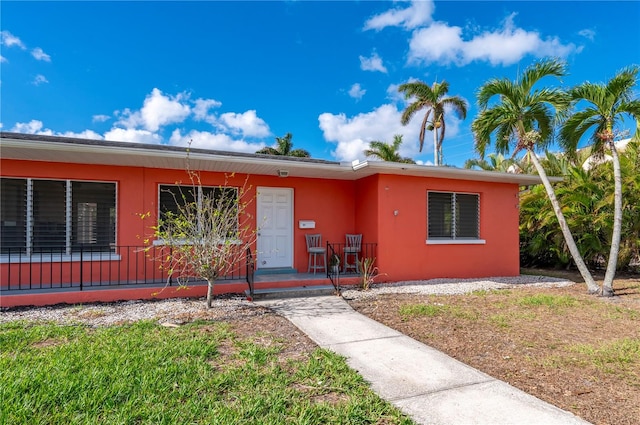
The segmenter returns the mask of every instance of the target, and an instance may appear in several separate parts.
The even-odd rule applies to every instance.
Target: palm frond
[[[566,62],[556,59],[548,59],[536,63],[526,69],[518,85],[522,87],[523,91],[529,92],[539,80],[547,76],[561,77],[567,75],[567,66]]]

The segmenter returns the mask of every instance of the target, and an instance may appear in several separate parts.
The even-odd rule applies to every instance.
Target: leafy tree
[[[570,160],[568,156],[548,153],[542,163],[548,173],[564,174],[565,178],[555,186],[556,193],[570,227],[576,229],[575,236],[576,243],[586,262],[592,267],[600,267],[609,254],[614,212],[613,199],[614,195],[612,165],[611,161],[596,163],[586,168],[584,159],[590,155],[589,149],[583,149],[578,154],[578,161]],[[570,260],[563,238],[559,236],[553,210],[541,185],[537,185],[520,193],[520,220],[521,264],[533,266],[569,266]],[[640,143],[632,140],[620,154],[621,171],[625,193],[623,200],[623,209],[622,238],[617,269],[627,269],[631,267],[631,261],[640,259]]]
[[[252,199],[248,192],[247,179],[241,187],[229,186],[228,181],[235,178],[233,174],[226,177],[225,184],[215,188],[203,188],[198,173],[188,171],[192,184],[180,188],[178,193],[172,192],[177,211],[166,212],[159,217],[157,226],[152,226],[155,238],[161,242],[165,248],[160,255],[163,264],[168,273],[169,278],[175,278],[182,284],[192,278],[202,279],[207,282],[207,307],[211,307],[215,281],[220,277],[230,274],[240,268],[246,258],[246,250],[257,240],[252,225],[252,218],[247,209]]]
[[[603,157],[606,151],[611,153],[613,164],[614,186],[614,215],[609,258],[602,289],[602,296],[613,296],[613,280],[615,275],[620,244],[622,224],[622,181],[619,154],[614,143],[616,126],[620,124],[624,117],[630,117],[636,121],[640,120],[640,100],[634,97],[633,90],[637,83],[638,67],[631,67],[618,72],[607,84],[598,84],[586,82],[571,89],[569,94],[573,102],[586,102],[587,106],[571,115],[564,123],[560,132],[560,141],[567,152],[575,152],[579,141],[590,131],[591,151],[597,157]]]
[[[402,139],[403,135],[395,135],[394,140],[391,144],[380,141],[373,141],[369,143],[369,148],[364,151],[364,154],[368,157],[374,157],[384,161],[394,162],[415,164],[415,161],[410,158],[401,157],[399,153],[399,148],[403,141]]]
[[[628,267],[633,259],[640,263],[640,137],[638,137],[640,132],[636,129],[636,138],[628,143],[624,151],[620,156],[621,173],[623,177],[622,184],[626,191],[622,206],[623,218],[623,225],[622,232],[625,236],[621,244],[618,261],[619,267]],[[606,174],[611,177],[611,172]]]
[[[432,86],[429,86],[420,80],[399,85],[398,91],[404,93],[406,99],[410,99],[415,98],[415,100],[407,106],[402,115],[401,120],[402,125],[407,125],[415,114],[415,113],[423,109],[427,109],[421,124],[419,139],[419,150],[421,153],[424,143],[425,132],[428,130],[433,132],[434,144],[434,165],[442,165],[443,160],[442,147],[445,136],[446,123],[445,122],[445,109],[450,109],[461,119],[465,119],[468,106],[466,100],[458,96],[447,96],[449,89],[449,83],[445,81],[441,83],[434,82]]]
[[[534,89],[535,84],[547,76],[560,77],[566,75],[566,63],[556,60],[545,60],[529,66],[518,80],[512,81],[505,78],[489,80],[478,90],[477,98],[481,111],[471,125],[475,138],[475,148],[482,158],[494,138],[496,153],[507,154],[512,147],[515,154],[522,150],[526,150],[541,179],[554,210],[567,245],[577,267],[584,279],[590,293],[598,293],[598,288],[577,247],[547,175],[535,153],[535,149],[544,148],[552,141],[555,118],[555,111],[566,109],[569,102],[568,96],[562,90],[555,88]],[[489,102],[496,97],[499,100],[490,106]]]
[[[310,157],[310,153],[303,149],[293,149],[292,137],[292,133],[286,133],[285,137],[276,137],[276,142],[275,147],[266,147],[256,152],[258,154],[263,154],[281,156],[301,157],[308,158]]]

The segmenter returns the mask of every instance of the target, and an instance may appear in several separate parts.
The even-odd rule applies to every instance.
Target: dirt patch
[[[609,299],[587,295],[585,284],[559,288],[522,288],[479,292],[471,295],[447,295],[385,294],[374,298],[349,302],[356,310],[415,339],[423,342],[477,369],[596,424],[640,424],[640,280],[637,276],[616,280],[614,287],[619,295]],[[564,278],[576,278],[565,273]]]

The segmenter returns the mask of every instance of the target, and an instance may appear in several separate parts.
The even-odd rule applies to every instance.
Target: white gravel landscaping
[[[397,293],[408,293],[442,295],[453,295],[469,293],[476,291],[514,288],[523,286],[534,287],[560,287],[574,285],[574,282],[564,279],[542,276],[523,275],[516,277],[492,277],[481,280],[475,279],[437,279],[414,281],[409,281],[386,284],[374,284],[367,292],[355,289],[346,289],[342,291],[343,297],[350,299],[362,299],[374,297],[380,294]]]
[[[133,322],[141,320],[153,320],[162,323],[180,324],[194,319],[219,320],[266,314],[266,309],[248,301],[243,297],[238,296],[215,300],[211,309],[207,308],[204,299],[186,299],[180,298],[155,301],[133,301],[79,305],[62,305],[47,307],[39,307],[11,309],[0,312],[0,323],[23,320],[30,321],[49,321],[64,324],[83,324],[91,326],[106,326]],[[367,291],[355,289],[343,289],[343,296],[347,299],[359,299],[375,297],[380,294],[395,293],[408,293],[449,295],[469,293],[475,291],[512,288],[525,286],[530,287],[557,287],[573,285],[575,282],[549,277],[524,275],[517,277],[497,277],[480,280],[474,279],[438,279],[400,282],[389,284],[375,284]]]

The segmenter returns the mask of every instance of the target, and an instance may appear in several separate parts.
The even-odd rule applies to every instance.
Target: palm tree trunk
[[[622,221],[622,198],[621,175],[619,156],[613,141],[610,143],[613,160],[614,178],[614,220],[609,259],[605,275],[601,295],[608,297],[613,296],[613,282],[616,271],[620,244]]]
[[[432,131],[433,131],[434,143],[434,165],[437,166],[439,165],[438,156],[438,144],[437,129],[434,127]]]
[[[588,289],[588,293],[595,294],[599,292],[599,288],[588,269],[578,249],[567,224],[552,186],[543,167],[534,152],[529,148],[530,158],[538,172],[550,200],[565,240],[575,263],[586,284]]]

